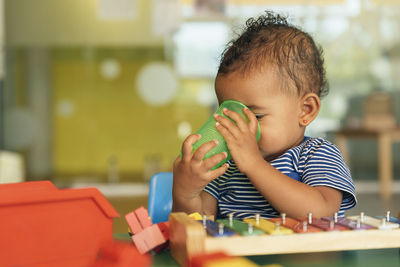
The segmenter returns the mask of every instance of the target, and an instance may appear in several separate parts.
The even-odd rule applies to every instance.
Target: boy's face
[[[265,159],[270,161],[276,158],[289,149],[300,144],[303,140],[305,127],[300,124],[301,105],[300,98],[295,92],[291,93],[284,87],[282,91],[282,84],[280,81],[283,77],[278,75],[270,68],[266,68],[261,71],[254,71],[244,74],[236,72],[217,76],[215,83],[215,88],[217,97],[220,104],[226,100],[235,100],[241,102],[247,106],[253,111],[257,118],[261,129],[261,136],[258,143],[260,151]]]

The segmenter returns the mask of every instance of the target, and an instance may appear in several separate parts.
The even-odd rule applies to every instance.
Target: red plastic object
[[[166,242],[154,248],[153,251],[156,253],[158,253],[169,247],[169,222],[162,222],[157,224],[163,236],[166,241]]]
[[[119,216],[117,212],[102,194],[95,188],[71,189],[58,189],[49,181],[40,181],[0,185],[0,266],[55,266],[59,267],[82,266],[88,266],[94,262],[101,245],[113,241],[113,232],[112,219]]]
[[[149,267],[152,263],[152,259],[149,254],[141,255],[131,242],[130,243],[122,242],[110,242],[101,247],[99,257],[96,261],[91,267]]]
[[[165,239],[165,240],[169,240],[169,222],[162,222],[157,224]]]

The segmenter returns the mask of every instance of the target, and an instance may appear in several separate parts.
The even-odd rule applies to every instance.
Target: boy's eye
[[[264,114],[255,114],[257,120],[263,119],[262,118],[266,115]]]

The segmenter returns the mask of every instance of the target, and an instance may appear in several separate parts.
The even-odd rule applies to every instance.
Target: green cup
[[[212,115],[205,123],[195,134],[201,134],[201,138],[193,144],[193,152],[197,150],[200,146],[207,142],[214,140],[214,139],[218,141],[218,145],[210,150],[205,156],[204,159],[206,159],[212,156],[222,152],[227,152],[227,157],[220,162],[215,166],[211,169],[215,169],[221,166],[232,158],[231,154],[223,137],[220,133],[215,127],[216,121]],[[242,110],[247,106],[237,101],[232,100],[228,100],[223,102],[215,113],[219,115],[229,119],[233,121],[232,119],[224,115],[222,111],[225,108],[237,112],[248,123],[247,117]],[[258,123],[258,127],[256,135],[257,143],[260,139],[261,131],[260,127]]]

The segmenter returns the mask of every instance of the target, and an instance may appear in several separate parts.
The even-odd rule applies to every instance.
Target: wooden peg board
[[[195,255],[200,254],[222,251],[230,255],[238,256],[295,253],[302,253],[353,250],[393,248],[400,247],[400,229],[390,230],[352,230],[336,232],[325,232],[283,235],[236,236],[224,237],[213,237],[207,236],[206,232],[201,223],[194,221],[188,217],[186,213],[179,212],[170,214],[170,242],[171,254],[180,265],[184,265],[187,259]]]

